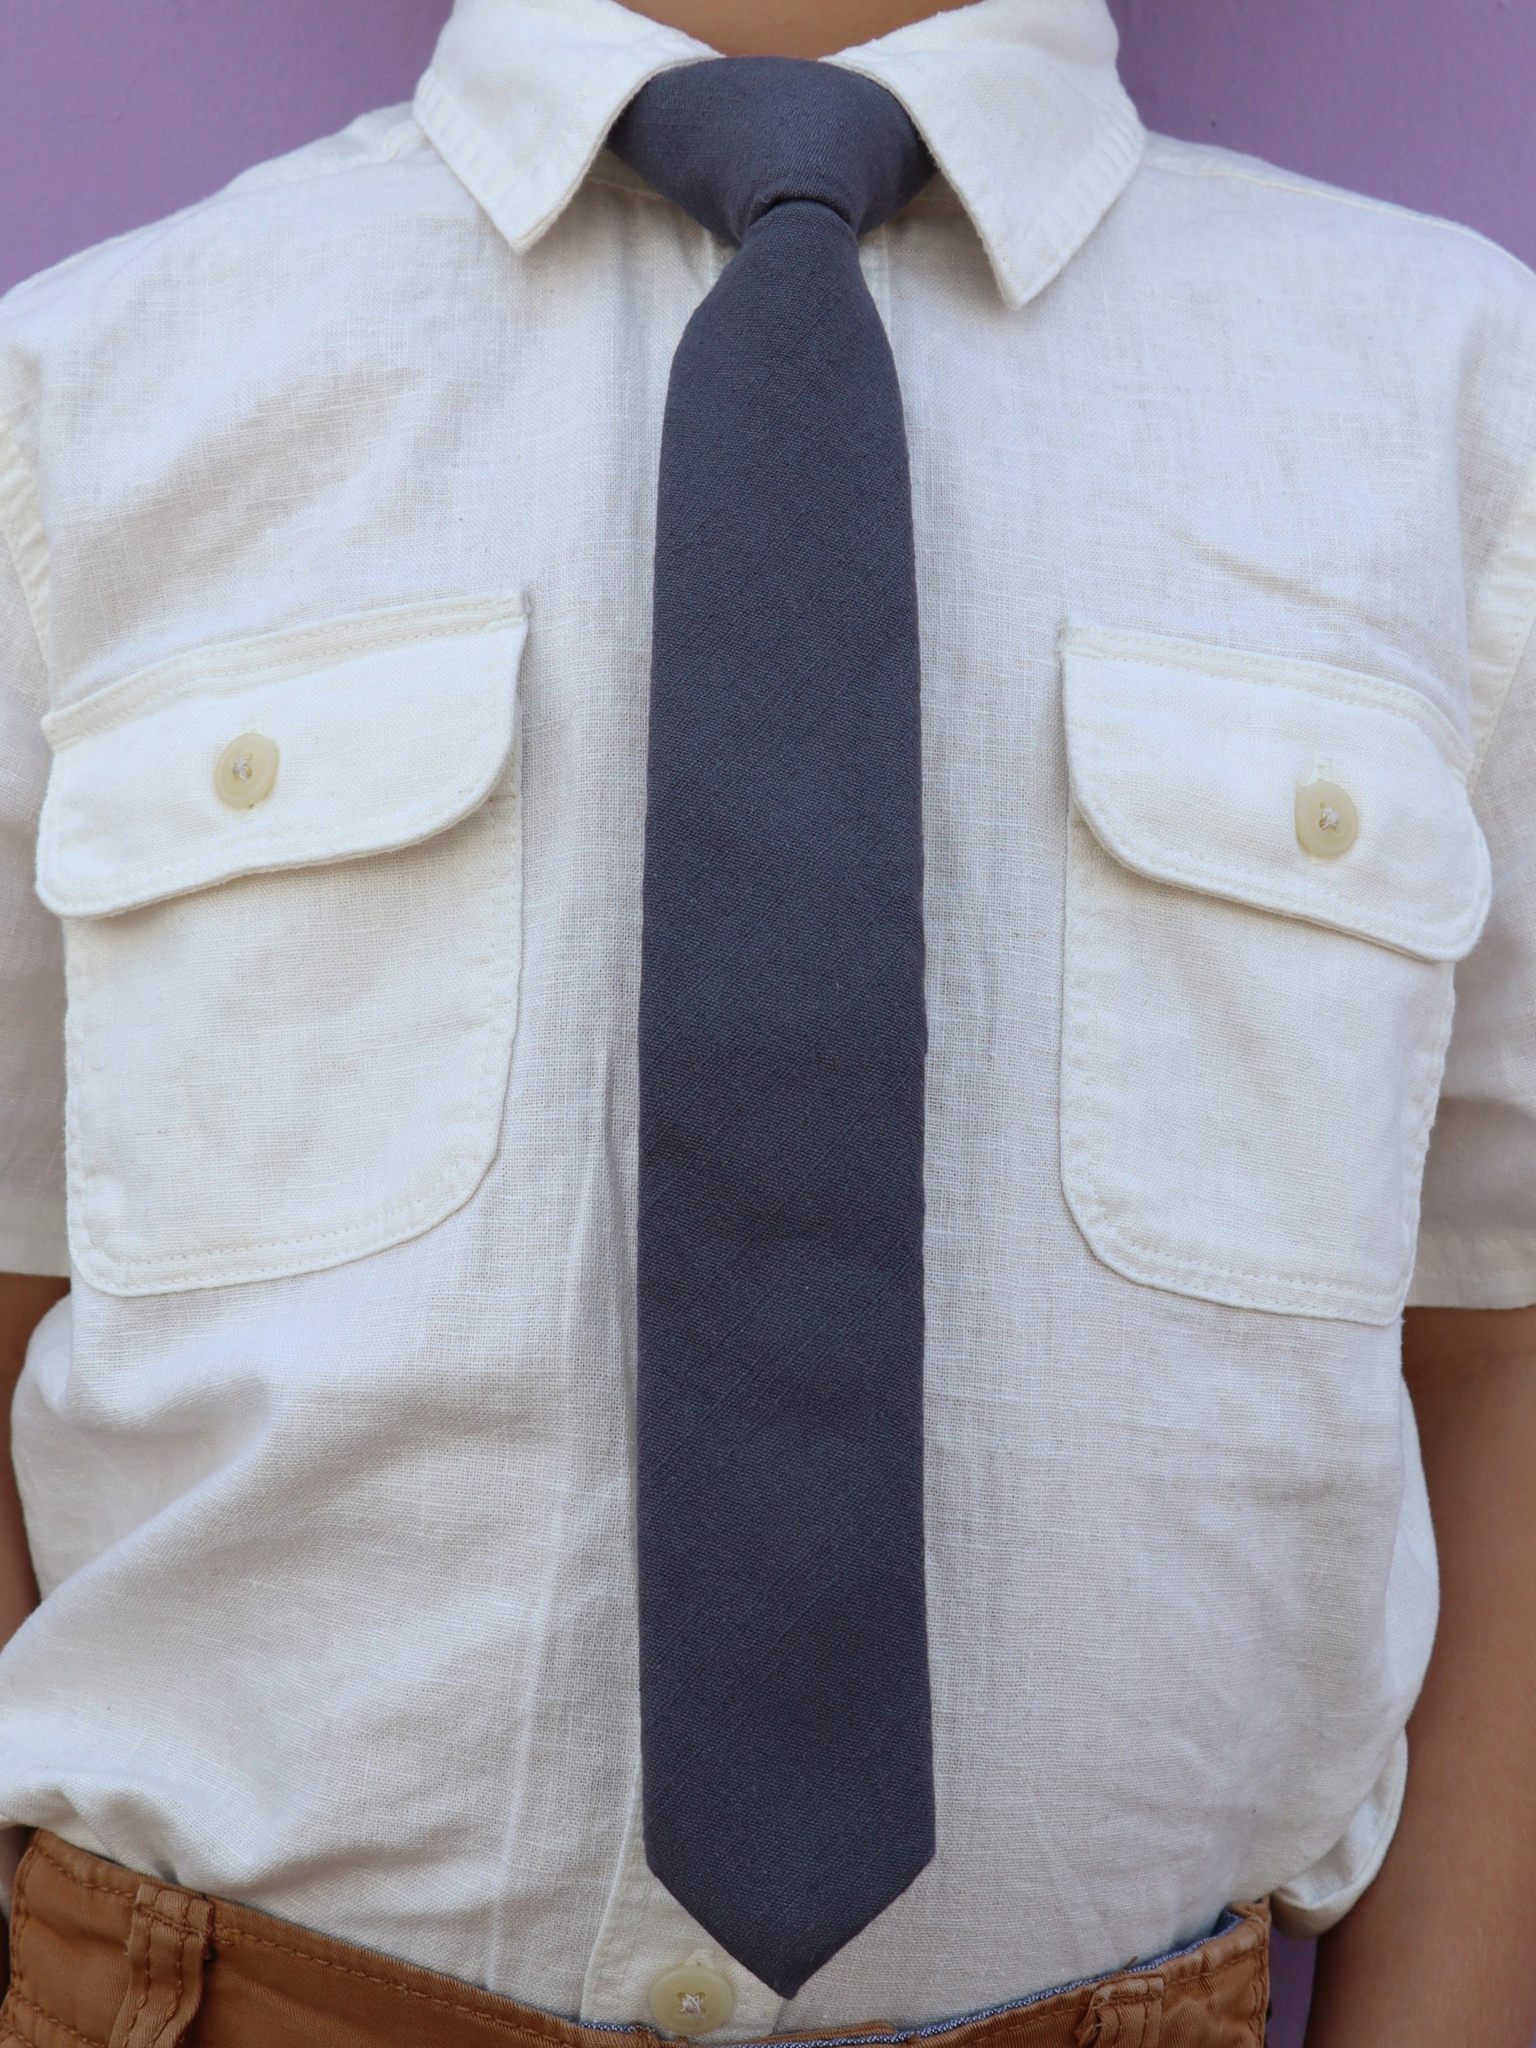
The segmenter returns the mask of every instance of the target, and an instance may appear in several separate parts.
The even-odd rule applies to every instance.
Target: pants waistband
[[[435,1973],[125,1869],[38,1831],[18,1873],[11,1927],[11,1983],[0,2016],[0,2048],[345,2048],[660,2048],[666,2038],[646,2027],[591,2026],[545,2013]],[[876,2042],[936,2048],[1262,2048],[1268,2000],[1269,1913],[1264,1903],[1236,1907],[1213,1936],[1163,1959],[958,2020],[912,2028],[865,2026],[843,2033],[774,2036],[773,2042],[869,2048]]]

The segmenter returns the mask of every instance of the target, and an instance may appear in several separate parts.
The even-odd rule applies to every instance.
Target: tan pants
[[[22,1863],[12,1916],[12,1983],[0,2015],[0,2048],[361,2048],[628,2048],[660,2048],[660,2037],[646,2027],[592,2029],[222,1901],[142,1877],[39,1832]],[[819,2048],[846,2039],[855,2048],[901,2043],[923,2048],[1262,2048],[1268,1996],[1268,1908],[1259,1905],[1240,1908],[1236,1926],[1158,1965],[1067,1989],[970,2020],[915,2030],[866,2026],[847,2036],[814,2036]]]

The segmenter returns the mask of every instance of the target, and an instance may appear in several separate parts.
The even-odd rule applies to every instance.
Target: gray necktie
[[[739,251],[688,324],[670,371],[658,497],[639,1040],[638,1477],[640,1664],[645,1844],[653,1872],[734,1957],[786,1997],[910,1884],[935,1850],[922,1513],[924,1016],[918,627],[906,438],[893,354],[860,270],[857,238],[898,210],[933,170],[907,114],[883,88],[840,68],[779,58],[700,62],[647,84],[614,129],[611,146],[647,180]]]

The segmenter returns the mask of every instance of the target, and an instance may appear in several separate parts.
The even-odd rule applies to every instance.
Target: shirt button
[[[1354,844],[1358,830],[1358,816],[1353,800],[1341,786],[1327,781],[1316,781],[1299,788],[1296,799],[1295,814],[1297,840],[1305,852],[1321,858],[1333,858],[1344,854]]]
[[[215,788],[220,798],[228,805],[238,808],[252,808],[270,794],[278,771],[279,750],[272,740],[260,734],[246,733],[232,740],[220,755],[214,771]]]
[[[651,1985],[649,1995],[652,2013],[659,2027],[666,2033],[682,2036],[703,2035],[727,2023],[734,2007],[734,1992],[729,1979],[705,1963],[691,1961],[672,1968],[658,1976]]]

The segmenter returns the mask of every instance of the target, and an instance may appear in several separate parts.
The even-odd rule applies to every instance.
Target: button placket
[[[703,1967],[728,1985],[733,2002],[728,2017],[694,2029],[713,2048],[716,2042],[757,2039],[775,2032],[785,2005],[777,1993],[727,1957],[654,1876],[645,1862],[639,1772],[637,1767],[624,1839],[603,1919],[586,1968],[580,2010],[583,2021],[657,2026],[652,1994],[656,1986],[679,1972]],[[668,2035],[690,2036],[671,2020],[664,2026]],[[682,1986],[696,1995],[708,1987]],[[684,2020],[701,2016],[684,2012]]]
[[[651,2013],[658,2026],[666,2033],[687,2037],[710,2034],[730,2021],[735,2002],[735,1990],[729,1979],[713,1965],[707,1952],[699,1951],[687,1961],[661,1973],[651,1984],[649,1998]]]

